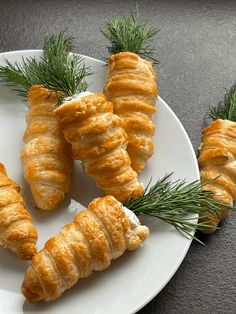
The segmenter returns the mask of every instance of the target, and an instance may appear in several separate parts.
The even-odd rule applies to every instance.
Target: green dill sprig
[[[85,80],[85,77],[92,74],[90,68],[86,67],[81,57],[70,52],[73,50],[72,39],[64,35],[64,33],[61,33],[57,36],[53,36],[45,41],[43,52],[43,56],[38,60],[34,58],[22,58],[22,63],[12,63],[5,59],[5,65],[0,67],[0,81],[11,87],[22,97],[27,97],[28,90],[34,85],[42,85],[48,89],[54,91],[61,93],[66,97],[70,97],[75,94],[86,90],[88,85]]]
[[[155,58],[156,53],[156,49],[152,45],[153,37],[160,31],[148,26],[146,22],[139,21],[134,16],[132,12],[129,14],[115,18],[107,22],[103,30],[101,30],[102,34],[110,41],[111,45],[107,47],[110,54],[115,54],[121,52],[132,52],[137,54],[142,58],[151,60],[154,64],[158,64],[160,62]]]
[[[28,90],[34,85],[43,85],[41,81],[38,77],[41,70],[38,61],[34,58],[22,58],[22,63],[12,63],[5,59],[5,65],[0,67],[0,81],[13,88],[14,91],[23,98],[27,97]]]
[[[211,118],[212,120],[221,119],[225,120],[225,119],[236,122],[236,83],[229,89],[231,90],[226,90],[226,93],[224,97],[224,101],[220,102],[218,105],[210,107],[206,115],[207,118]]]
[[[193,238],[201,243],[201,241],[194,236],[193,233],[195,229],[199,230],[203,230],[211,226],[208,221],[202,222],[195,222],[197,214],[202,217],[206,215],[206,212],[216,212],[220,211],[224,208],[236,210],[235,207],[217,201],[210,196],[214,193],[208,190],[203,190],[200,182],[196,181],[187,184],[185,180],[179,180],[175,182],[171,182],[170,179],[171,174],[165,176],[154,184],[151,188],[147,187],[143,195],[137,198],[132,198],[124,205],[138,215],[142,214],[155,217],[173,226],[179,232],[188,238]],[[204,183],[208,184],[209,182]]]
[[[42,68],[44,73],[47,77],[45,81],[47,88],[58,91],[63,92],[66,97],[70,97],[79,92],[82,92],[86,90],[88,86],[87,82],[86,82],[84,78],[92,74],[92,70],[84,65],[83,58],[75,54],[71,53],[74,49],[71,38],[65,37],[63,33],[60,33],[58,37],[53,36],[47,40],[46,40],[43,51],[44,51],[44,57],[42,58],[43,64]]]

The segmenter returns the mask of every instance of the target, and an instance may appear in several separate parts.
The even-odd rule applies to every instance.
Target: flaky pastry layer
[[[24,164],[24,177],[29,184],[37,207],[46,210],[51,210],[57,207],[64,199],[65,193],[69,190],[71,182],[71,174],[73,166],[73,161],[71,148],[64,138],[55,116],[53,112],[58,102],[58,98],[55,92],[52,92],[41,86],[33,86],[28,93],[29,109],[27,116],[27,128],[24,135],[25,146],[23,147],[21,156]]]
[[[143,188],[137,179],[137,173],[132,169],[130,159],[126,150],[127,144],[127,136],[122,127],[122,121],[117,115],[113,114],[113,106],[111,102],[108,102],[103,94],[94,94],[96,93],[77,99],[65,103],[55,110],[55,114],[61,127],[66,139],[72,146],[73,154],[75,159],[81,160],[85,172],[94,178],[98,187],[104,190],[105,193],[114,196],[120,201],[125,202],[131,196],[140,196],[143,192]]]
[[[35,228],[32,222],[32,218],[29,212],[25,209],[24,205],[24,201],[20,193],[20,186],[15,182],[8,177],[4,165],[0,162],[0,245],[4,247],[9,249],[22,259],[27,260],[31,259],[34,254],[36,254],[36,244],[38,236]]]
[[[131,52],[122,52],[111,56],[110,57],[108,63],[108,70],[106,80],[104,87],[104,93],[108,100],[112,101],[114,105],[114,113],[118,115],[122,120],[123,127],[127,134],[129,143],[127,148],[131,161],[132,168],[139,174],[145,167],[147,160],[153,155],[154,147],[152,138],[154,134],[155,127],[152,121],[152,117],[156,110],[155,108],[156,98],[158,94],[157,83],[157,77],[151,62],[144,60],[137,55]]]
[[[110,264],[112,259],[115,259],[122,255],[126,250],[135,250],[142,246],[149,233],[148,227],[139,225],[133,228],[124,212],[121,204],[113,196],[104,196],[106,197],[96,199],[89,204],[88,209],[76,215],[72,223],[65,226],[58,235],[48,240],[43,249],[33,257],[31,266],[27,270],[22,286],[22,292],[26,298],[31,303],[42,301],[49,301],[60,297],[63,292],[71,287],[81,278],[85,278],[92,274],[93,270],[101,271],[107,268]]]
[[[215,193],[211,196],[221,202],[232,205],[236,195],[236,123],[228,120],[217,119],[201,132],[203,137],[202,140],[198,161],[200,169],[201,178],[203,183],[209,180],[215,179],[212,183],[204,184],[203,189],[211,190]],[[215,231],[220,221],[229,216],[230,212],[227,208],[216,213],[207,213],[200,219],[211,224],[211,228],[206,228],[205,233],[211,233]]]

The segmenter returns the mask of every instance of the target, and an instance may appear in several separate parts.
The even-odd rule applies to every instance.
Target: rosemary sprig
[[[0,81],[4,82],[6,85],[10,86],[21,96],[26,97],[29,89],[34,85],[42,85],[50,90],[61,92],[67,97],[70,97],[75,94],[86,90],[87,86],[85,79],[85,77],[92,74],[90,68],[86,67],[81,57],[69,52],[73,50],[72,39],[64,35],[64,33],[61,33],[57,36],[53,36],[45,41],[43,52],[43,56],[38,61],[34,58],[22,58],[22,64],[12,63],[5,59],[6,65],[0,67]]]
[[[127,51],[135,53],[142,57],[142,58],[151,60],[154,64],[158,64],[160,62],[155,58],[156,50],[151,44],[153,39],[153,37],[160,31],[148,26],[146,22],[142,22],[137,20],[134,16],[132,12],[120,17],[115,18],[109,21],[105,25],[104,30],[101,30],[102,34],[110,41],[111,45],[107,47],[110,54],[114,54]]]
[[[236,83],[229,89],[231,90],[226,90],[226,93],[223,102],[219,102],[219,104],[215,106],[210,107],[207,112],[206,117],[214,120],[219,119],[225,119],[236,122]]]
[[[161,220],[175,227],[176,230],[188,238],[193,238],[201,243],[201,241],[194,236],[193,233],[194,229],[201,230],[211,226],[207,222],[198,222],[196,223],[192,220],[196,220],[196,216],[191,214],[203,215],[207,212],[216,212],[216,213],[224,208],[228,208],[232,210],[236,210],[236,208],[227,204],[220,203],[211,197],[213,193],[212,191],[202,189],[202,185],[197,181],[187,184],[185,180],[180,180],[173,182],[170,181],[171,174],[165,176],[154,184],[151,188],[147,187],[143,195],[137,198],[132,198],[124,205],[138,215],[141,214],[152,216]],[[209,182],[203,183],[208,184]]]

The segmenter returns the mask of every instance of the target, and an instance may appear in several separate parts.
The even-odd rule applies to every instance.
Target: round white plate
[[[150,227],[150,236],[143,248],[135,252],[127,252],[120,258],[112,263],[109,269],[102,272],[95,272],[90,278],[81,280],[71,289],[63,294],[61,298],[55,301],[33,305],[28,304],[19,291],[28,262],[19,261],[10,251],[0,248],[0,314],[17,313],[52,313],[63,314],[67,313],[106,314],[126,314],[136,312],[153,298],[167,283],[179,267],[189,248],[191,241],[178,234],[173,228],[166,224],[150,218],[145,218],[141,221]],[[83,174],[80,163],[76,162],[71,192],[67,196],[66,200],[60,208],[50,213],[36,210],[28,187],[23,178],[23,170],[20,158],[21,149],[23,145],[22,138],[25,127],[25,115],[27,111],[27,106],[10,88],[0,85],[0,161],[4,163],[10,177],[20,183],[22,187],[27,209],[32,213],[34,222],[39,232],[38,250],[40,249],[48,238],[58,233],[64,224],[71,222],[76,211],[85,208],[93,198],[103,194],[96,187],[92,179]],[[159,96],[157,104],[157,113],[155,117],[156,132],[155,139],[155,154],[149,161],[146,168],[139,178],[145,186],[152,176],[152,183],[166,174],[174,171],[173,180],[186,178],[188,182],[199,179],[197,161],[190,141],[183,127],[176,116],[164,101]],[[92,84],[88,89],[93,92],[102,92],[106,69],[103,62],[84,56],[86,64],[92,67],[96,74],[89,77],[88,82]],[[31,50],[0,53],[0,65],[4,65],[4,57],[13,62],[20,62],[22,57],[40,57],[41,51]],[[82,205],[76,205],[71,199]]]

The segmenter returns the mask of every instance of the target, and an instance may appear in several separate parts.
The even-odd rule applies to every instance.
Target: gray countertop
[[[203,124],[203,118],[209,104],[216,104],[224,95],[224,87],[228,88],[234,83],[236,76],[236,1],[144,1],[137,1],[140,13],[152,26],[161,29],[154,43],[161,63],[155,68],[158,74],[160,95],[174,111],[184,126],[191,140],[196,152],[201,139],[201,131]],[[161,293],[138,313],[143,314],[160,313],[164,314],[181,313],[201,314],[218,313],[230,314],[236,313],[236,273],[235,269],[236,257],[235,241],[236,229],[236,215],[234,214],[221,224],[222,229],[209,237],[201,237],[205,243],[205,247],[193,242],[186,257],[177,272]],[[16,50],[41,48],[45,36],[66,29],[75,39],[77,49],[79,53],[100,59],[107,55],[106,43],[99,30],[107,19],[136,6],[136,1],[63,1],[59,0],[43,1],[24,1],[0,0],[1,15],[0,20],[0,52]]]

